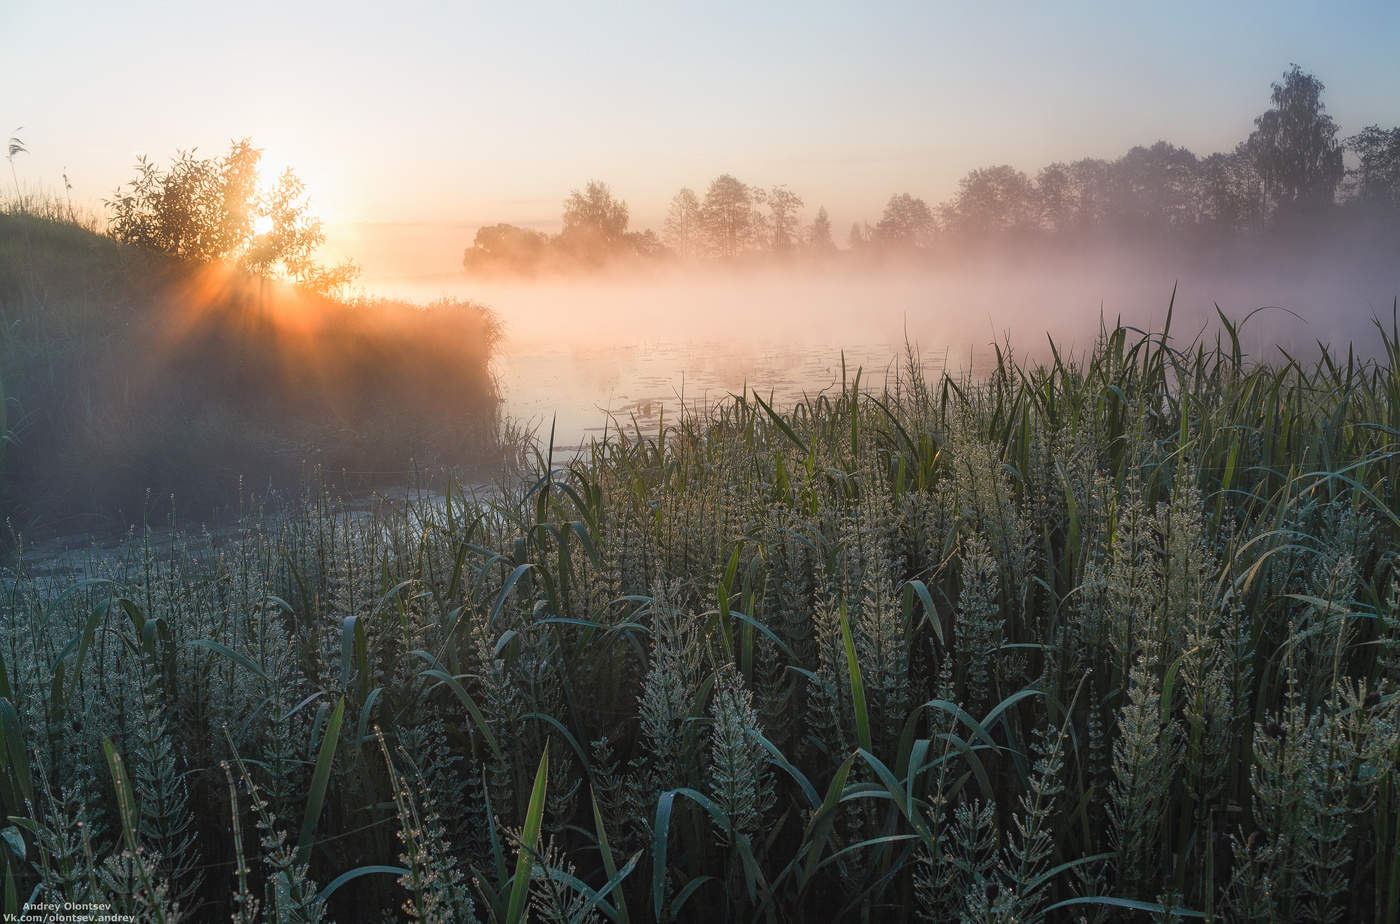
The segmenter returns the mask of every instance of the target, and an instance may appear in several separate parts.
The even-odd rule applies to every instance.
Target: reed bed
[[[21,560],[5,584],[0,683],[5,904],[102,902],[144,920],[851,921],[1394,921],[1400,918],[1400,543],[1400,330],[1379,323],[1373,353],[1250,361],[1226,317],[1208,340],[1177,342],[1165,331],[1107,328],[1085,354],[1022,364],[1006,350],[984,380],[925,379],[914,353],[877,392],[859,374],[788,409],[749,393],[651,432],[614,433],[566,462],[537,447],[531,474],[484,495],[423,491],[364,515],[317,491],[276,518],[250,517],[223,543],[182,534],[93,562],[79,578],[31,574]]]

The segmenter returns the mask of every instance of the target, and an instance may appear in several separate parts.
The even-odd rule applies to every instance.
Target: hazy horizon
[[[327,7],[253,4],[231,20],[188,9],[169,16],[159,4],[120,3],[73,10],[23,3],[1,14],[11,73],[25,75],[0,112],[7,134],[17,127],[29,151],[14,162],[21,184],[61,191],[65,172],[75,201],[94,208],[131,176],[138,153],[164,164],[180,148],[216,154],[233,138],[251,137],[273,170],[288,164],[307,182],[314,209],[325,219],[331,253],[356,257],[372,274],[451,272],[476,226],[504,222],[554,231],[563,198],[592,178],[604,180],[631,206],[633,228],[659,230],[671,195],[727,171],[759,187],[786,183],[805,198],[804,219],[825,205],[840,236],[855,221],[874,220],[891,192],[908,191],[933,203],[948,198],[967,170],[1002,162],[1028,172],[1054,160],[1118,156],[1134,145],[1165,139],[1202,154],[1233,148],[1268,104],[1268,86],[1293,61],[1326,81],[1328,106],[1344,137],[1370,123],[1394,123],[1400,71],[1391,66],[1385,39],[1400,34],[1400,10],[1389,4],[1350,4],[1346,10],[1302,3],[1148,10],[1086,3],[1055,10],[1022,7],[1012,13],[888,4],[875,13],[832,5],[753,11],[734,6],[586,11],[562,5],[531,11],[482,6],[449,11],[411,5],[332,16]],[[114,57],[110,43],[134,24],[142,29],[143,54]]]
[[[1386,37],[1400,34],[1400,7],[1376,3],[1337,8],[1301,3],[1144,9],[1094,4],[995,11],[889,3],[875,11],[829,3],[789,10],[718,5],[588,11],[556,3],[543,10],[409,5],[329,16],[328,8],[251,3],[235,21],[134,2],[87,8],[81,18],[35,4],[3,13],[15,71],[28,77],[1,112],[27,149],[11,157],[10,186],[64,195],[103,218],[102,199],[132,179],[138,154],[163,167],[181,149],[216,158],[244,136],[262,151],[262,182],[289,166],[306,184],[308,215],[324,222],[326,264],[352,258],[363,272],[348,291],[375,296],[470,299],[497,312],[506,333],[498,358],[512,414],[596,406],[617,396],[650,404],[691,375],[720,390],[764,381],[800,388],[819,380],[843,348],[875,364],[909,340],[960,369],[1001,340],[1035,351],[1051,336],[1068,349],[1087,347],[1101,318],[1160,325],[1176,286],[1178,335],[1265,305],[1283,308],[1251,323],[1250,341],[1258,350],[1373,338],[1368,318],[1387,313],[1400,286],[1386,239],[1372,239],[1354,208],[1344,235],[1310,212],[1312,240],[1295,239],[1273,211],[1282,200],[1258,171],[1240,180],[1208,155],[1233,152],[1251,135],[1281,74],[1318,78],[1338,143],[1368,126],[1400,122],[1400,70],[1388,66]],[[647,250],[622,232],[662,231],[673,196],[684,187],[707,199],[721,174],[738,179],[752,239],[702,258]],[[631,219],[598,240],[560,235],[566,200],[595,179]],[[487,272],[463,273],[463,255],[481,226],[511,224],[553,257],[512,264],[509,249],[485,253]],[[1073,174],[1078,213],[1041,196],[1043,166],[1101,158],[1109,172]],[[781,185],[801,198],[781,236],[759,203]],[[143,25],[143,54],[112,58],[110,41],[133,23]],[[998,164],[1013,170],[962,202],[961,179]],[[886,230],[897,193],[924,212],[924,223]],[[826,244],[810,244],[814,216],[829,215]],[[1242,192],[1259,214],[1232,214],[1229,197]],[[1015,193],[1034,214],[1024,225],[1011,205]],[[639,365],[630,354],[646,348],[665,358]],[[62,56],[42,51],[62,35]]]
[[[993,345],[1011,347],[1019,358],[1048,362],[1051,338],[1064,357],[1082,357],[1093,346],[1101,322],[1159,331],[1172,307],[1172,345],[1183,349],[1200,336],[1212,345],[1219,328],[1216,306],[1241,327],[1242,346],[1251,361],[1313,356],[1318,343],[1355,346],[1364,357],[1381,348],[1372,318],[1389,319],[1400,284],[1400,268],[1357,274],[1325,255],[1315,260],[1271,254],[1257,262],[1221,265],[1124,247],[1073,260],[1045,258],[1018,261],[996,257],[962,266],[757,266],[745,268],[674,266],[536,279],[474,278],[460,271],[416,279],[366,278],[367,291],[424,303],[443,297],[463,297],[490,308],[502,322],[504,338],[493,362],[509,417],[546,435],[556,426],[556,446],[567,449],[620,424],[654,429],[662,414],[671,421],[682,408],[706,410],[727,396],[752,388],[784,408],[841,380],[841,361],[875,390],[902,367],[906,345],[917,350],[926,374],[983,375],[996,365]]]

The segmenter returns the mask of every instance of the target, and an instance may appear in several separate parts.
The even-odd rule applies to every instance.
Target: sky
[[[304,179],[336,245],[378,247],[394,237],[406,260],[423,245],[432,252],[417,262],[450,271],[476,225],[505,221],[553,230],[568,192],[600,178],[631,205],[634,227],[660,228],[669,198],[684,185],[699,191],[725,171],[756,185],[786,184],[805,198],[807,218],[825,204],[842,239],[851,221],[876,219],[891,193],[907,191],[932,203],[948,198],[969,169],[1006,162],[1030,173],[1053,160],[1117,156],[1133,145],[1164,138],[1202,154],[1233,148],[1268,104],[1269,86],[1294,61],[1326,83],[1325,102],[1345,135],[1371,123],[1400,124],[1400,4],[1275,2],[1081,3],[567,3],[166,3],[0,0],[0,45],[6,67],[0,99],[0,132],[17,133],[29,150],[13,164],[22,184],[59,190],[66,171],[76,200],[95,206],[130,176],[139,153],[165,163],[179,148],[219,154],[235,138],[250,136],[272,166],[290,165]]]

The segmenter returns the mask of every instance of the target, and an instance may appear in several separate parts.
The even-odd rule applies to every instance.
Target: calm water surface
[[[900,367],[907,342],[915,345],[929,378],[943,371],[983,373],[994,363],[993,343],[1013,342],[1019,357],[1044,357],[1051,337],[1063,355],[1081,355],[1091,346],[1102,319],[1160,329],[1175,286],[1174,341],[1183,346],[1216,323],[1215,305],[1237,320],[1259,305],[1285,305],[1305,320],[1277,311],[1250,320],[1244,346],[1258,356],[1272,352],[1274,342],[1305,348],[1316,340],[1375,340],[1369,319],[1383,300],[1388,315],[1391,285],[1274,266],[1222,273],[1218,268],[1192,270],[1170,260],[1107,258],[1093,263],[969,267],[965,272],[835,272],[797,269],[730,275],[718,273],[491,282],[457,274],[365,284],[374,293],[425,301],[449,295],[489,305],[502,321],[505,335],[494,364],[510,417],[547,435],[553,423],[556,448],[574,447],[619,426],[654,431],[662,414],[673,420],[683,407],[704,409],[747,388],[788,408],[804,395],[841,387],[843,352],[848,376],[862,369],[862,382],[876,389]]]

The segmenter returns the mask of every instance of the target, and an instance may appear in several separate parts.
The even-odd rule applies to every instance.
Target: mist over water
[[[556,447],[569,448],[620,425],[654,430],[662,413],[671,421],[684,407],[702,410],[747,387],[783,405],[841,382],[843,352],[848,377],[861,368],[863,382],[876,389],[894,376],[908,344],[916,349],[927,373],[984,374],[995,362],[993,344],[1010,344],[1020,358],[1044,358],[1051,337],[1063,355],[1087,350],[1098,331],[1101,318],[1159,330],[1176,289],[1172,326],[1173,344],[1184,347],[1204,329],[1212,341],[1218,328],[1215,305],[1236,322],[1263,305],[1276,309],[1255,314],[1242,330],[1244,348],[1255,359],[1277,358],[1280,346],[1294,356],[1314,351],[1317,342],[1354,345],[1365,356],[1380,345],[1371,317],[1389,318],[1400,283],[1398,266],[1373,257],[1354,264],[1344,254],[1301,251],[1256,255],[1251,259],[1123,250],[1112,253],[971,261],[949,267],[793,266],[739,270],[677,269],[526,280],[479,279],[462,274],[365,280],[372,293],[427,301],[445,295],[472,299],[493,308],[504,324],[505,336],[495,366],[510,417],[548,432],[554,421]]]

